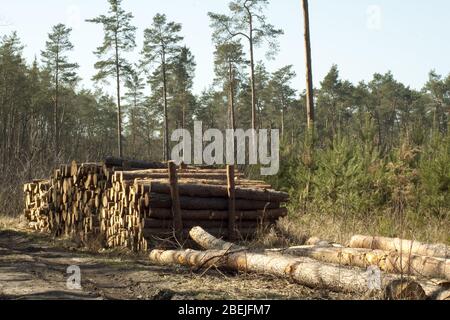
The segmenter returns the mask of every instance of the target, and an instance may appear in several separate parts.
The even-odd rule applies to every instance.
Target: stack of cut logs
[[[248,180],[231,165],[224,169],[203,168],[182,166],[178,167],[173,163],[149,163],[141,161],[126,161],[119,159],[109,158],[100,163],[90,163],[63,165],[55,170],[49,181],[35,181],[24,186],[26,197],[25,215],[31,228],[45,232],[49,231],[56,235],[77,236],[83,240],[99,236],[109,248],[126,247],[136,251],[147,251],[148,240],[173,237],[182,240],[193,226],[202,226],[214,235],[234,239],[251,237],[259,230],[275,223],[277,219],[286,215],[287,210],[280,206],[289,199],[286,193],[272,190],[271,186],[262,181]]]
[[[182,167],[178,169],[173,162],[169,162],[168,168],[136,171],[115,171],[112,180],[112,187],[103,195],[102,230],[107,234],[108,247],[125,246],[135,250],[146,250],[149,239],[167,238],[173,235],[180,239],[185,238],[192,227],[200,225],[216,236],[227,237],[231,239],[252,237],[259,229],[275,223],[278,218],[286,215],[286,209],[279,206],[289,198],[286,193],[271,190],[269,185],[261,181],[247,180],[231,166],[226,169],[206,169]]]
[[[25,207],[24,214],[26,218],[29,223],[29,228],[38,231],[47,232],[50,230],[49,219],[49,196],[50,180],[35,180],[32,182],[24,185],[25,201]]]

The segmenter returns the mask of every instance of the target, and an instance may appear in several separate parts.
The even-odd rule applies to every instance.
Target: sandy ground
[[[162,299],[166,300],[173,299],[289,299],[345,299],[356,298],[349,295],[313,290],[287,280],[251,274],[225,274],[217,270],[194,272],[186,268],[178,267],[166,267],[153,265],[142,256],[136,256],[129,253],[105,252],[100,253],[84,252],[72,247],[70,242],[52,239],[48,236],[21,230],[2,229],[0,233],[0,299],[145,299],[149,300]],[[81,290],[67,288],[67,280],[70,276],[67,272],[67,267],[77,265],[81,272]]]

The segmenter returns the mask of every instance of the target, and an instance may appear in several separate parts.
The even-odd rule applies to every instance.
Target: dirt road
[[[150,264],[145,258],[108,252],[100,253],[83,252],[73,248],[66,242],[54,240],[47,236],[15,230],[0,230],[0,299],[172,299],[342,299],[355,297],[323,291],[316,291],[285,280],[268,277],[246,274],[235,275],[222,273],[216,270],[211,270],[206,273],[199,272],[195,273],[185,268],[155,266]],[[68,266],[79,266],[81,273],[81,290],[67,288],[67,281],[70,276],[67,272]]]

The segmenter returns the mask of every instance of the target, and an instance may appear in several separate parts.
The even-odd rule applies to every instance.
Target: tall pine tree
[[[136,27],[132,26],[131,22],[133,18],[132,13],[127,13],[121,6],[122,0],[108,0],[110,6],[108,15],[101,15],[93,19],[86,20],[90,22],[103,25],[104,33],[104,37],[103,44],[94,52],[101,60],[96,63],[95,67],[99,72],[92,78],[96,81],[104,80],[110,77],[114,77],[116,81],[117,105],[117,123],[118,151],[119,157],[123,157],[122,128],[121,89],[121,85],[122,77],[130,71],[130,66],[123,54],[132,50],[136,47],[135,38]]]
[[[165,14],[158,14],[153,18],[153,22],[152,26],[144,31],[143,62],[144,67],[153,64],[157,64],[156,69],[160,72],[153,72],[153,75],[160,74],[160,82],[162,85],[163,110],[164,116],[164,159],[165,161],[169,160],[169,135],[168,104],[168,61],[178,54],[180,50],[179,42],[184,38],[179,35],[182,25],[174,22],[168,22]]]
[[[52,31],[48,36],[48,40],[46,43],[46,50],[41,52],[43,62],[52,79],[54,91],[53,101],[54,107],[53,114],[54,144],[55,160],[58,159],[60,151],[60,141],[59,143],[60,132],[59,105],[61,88],[67,85],[72,85],[77,79],[76,69],[79,67],[77,63],[70,63],[68,60],[67,53],[73,49],[73,45],[69,39],[72,29],[67,27],[63,24],[59,24],[53,27]]]

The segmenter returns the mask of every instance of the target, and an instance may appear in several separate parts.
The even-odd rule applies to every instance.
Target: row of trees
[[[203,122],[205,128],[279,128],[283,142],[284,156],[296,154],[296,147],[306,139],[307,131],[306,93],[292,87],[291,82],[296,75],[291,65],[269,72],[262,61],[255,61],[255,50],[266,47],[269,56],[273,57],[277,47],[276,38],[283,33],[270,24],[264,14],[268,0],[235,0],[230,3],[230,11],[227,15],[209,13],[213,30],[215,79],[208,89],[196,96],[192,91],[196,63],[192,52],[183,42],[180,24],[169,21],[165,15],[157,13],[152,23],[144,32],[144,41],[139,61],[128,61],[127,54],[136,48],[135,37],[136,29],[132,24],[132,14],[123,10],[120,0],[109,0],[110,7],[107,13],[87,21],[103,26],[104,40],[95,52],[99,59],[95,65],[97,72],[93,79],[99,88],[103,81],[114,80],[117,94],[113,98],[102,90],[78,90],[78,65],[68,58],[73,46],[70,40],[71,29],[61,24],[54,27],[51,31],[40,59],[36,58],[31,65],[23,59],[23,46],[15,33],[3,37],[0,44],[0,139],[0,173],[16,185],[17,179],[28,180],[41,171],[43,176],[54,164],[74,159],[90,161],[114,154],[153,160],[168,160],[170,151],[169,132],[176,128],[192,128],[194,118]],[[348,136],[355,141],[371,142],[386,154],[398,145],[400,136],[418,145],[425,144],[433,133],[448,134],[450,99],[450,76],[442,77],[431,71],[427,84],[420,90],[414,90],[396,81],[391,73],[374,75],[371,81],[353,84],[340,78],[337,66],[333,66],[314,93],[316,105],[315,134],[316,147],[326,149],[336,137]],[[8,196],[12,193],[0,191],[0,203],[10,203]]]

